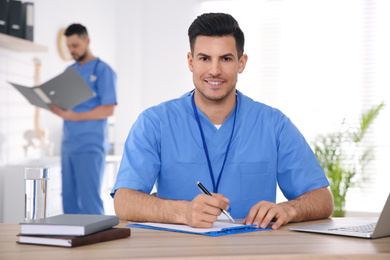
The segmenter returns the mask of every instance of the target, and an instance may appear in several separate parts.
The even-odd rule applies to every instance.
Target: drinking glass
[[[25,167],[24,181],[25,187],[25,221],[34,220],[46,217],[47,193],[47,182],[49,179],[49,167]]]

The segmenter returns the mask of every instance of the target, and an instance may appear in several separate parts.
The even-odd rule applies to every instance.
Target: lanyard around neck
[[[193,92],[192,97],[192,105],[196,120],[201,134],[203,145],[204,150],[207,160],[209,171],[213,186],[213,191],[214,193],[218,193],[218,189],[221,178],[224,168],[228,154],[232,140],[235,126],[237,109],[237,97],[236,99],[236,103],[234,111],[234,118],[232,130],[229,142],[227,146],[223,163],[216,183],[215,184],[215,180],[209,155],[209,154],[204,134],[200,120],[195,103],[194,98],[195,92]]]

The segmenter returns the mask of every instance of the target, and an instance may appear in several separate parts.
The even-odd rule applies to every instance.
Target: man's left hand
[[[280,204],[278,204],[266,201],[261,201],[251,208],[249,213],[246,217],[243,222],[244,224],[249,225],[255,224],[261,228],[266,228],[272,220],[275,223],[272,225],[272,229],[277,229],[281,226],[288,223],[290,217],[288,212],[286,208]]]

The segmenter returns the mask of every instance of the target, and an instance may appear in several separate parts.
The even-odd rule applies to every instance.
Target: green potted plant
[[[369,146],[363,146],[361,142],[367,131],[377,117],[380,111],[384,106],[383,102],[362,113],[358,125],[348,125],[344,121],[339,131],[319,136],[313,144],[314,148],[314,152],[326,175],[330,183],[330,189],[334,198],[334,208],[333,217],[341,217],[345,216],[345,201],[348,188],[361,186],[368,178],[366,172],[366,168],[374,158],[373,151],[373,147]]]

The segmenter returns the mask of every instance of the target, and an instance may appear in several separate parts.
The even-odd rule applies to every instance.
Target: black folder
[[[0,0],[0,33],[4,33],[5,34],[7,33],[8,25],[8,7],[9,3],[8,0]]]
[[[22,3],[22,37],[27,40],[33,41],[34,23],[34,4],[29,2],[24,2],[26,3]]]
[[[16,37],[23,38],[22,23],[22,2],[20,1],[11,0],[9,3],[8,22],[8,34]]]

